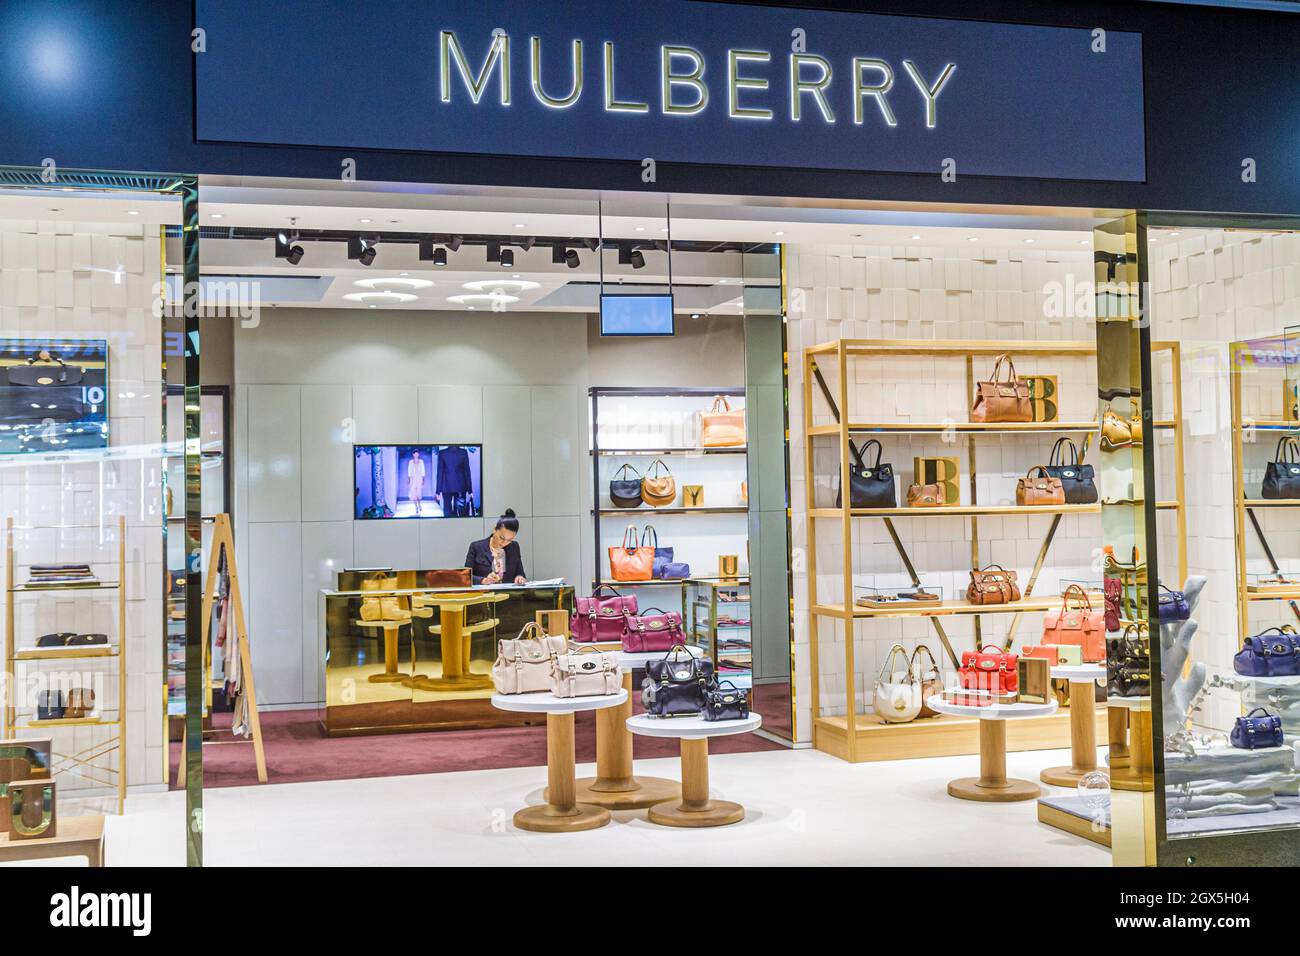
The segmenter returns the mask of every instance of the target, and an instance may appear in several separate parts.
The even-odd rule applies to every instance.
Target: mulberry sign
[[[201,141],[458,153],[898,172],[1132,181],[1145,179],[1141,37],[1122,32],[667,0],[654,3],[571,0],[562,3],[392,0],[379,9],[336,0],[196,0],[196,24],[206,32],[206,51],[196,56],[196,131]]]

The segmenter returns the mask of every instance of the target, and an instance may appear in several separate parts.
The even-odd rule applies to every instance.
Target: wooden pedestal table
[[[980,777],[959,778],[950,782],[947,788],[948,795],[961,799],[985,802],[1013,802],[1034,799],[1041,795],[1041,787],[1030,781],[1006,777],[1006,719],[1048,716],[1058,709],[1055,700],[1044,703],[1019,703],[978,706],[949,703],[936,695],[927,700],[929,707],[939,713],[957,717],[971,717],[979,719],[980,755]]]
[[[1079,665],[1057,665],[1050,669],[1051,678],[1068,680],[1069,686],[1071,745],[1071,764],[1067,767],[1054,767],[1043,770],[1040,775],[1041,782],[1056,786],[1075,787],[1086,774],[1096,771],[1098,767],[1095,710],[1096,679],[1105,679],[1106,672],[1104,664],[1083,664]]]
[[[0,834],[0,862],[22,862],[39,859],[74,857],[86,857],[90,867],[102,867],[104,863],[104,817],[100,815],[87,816],[58,816],[55,837],[21,840],[11,839],[8,834]]]
[[[708,742],[709,737],[753,732],[761,726],[761,716],[752,712],[748,718],[728,721],[707,721],[700,717],[661,718],[643,714],[627,718],[626,724],[632,733],[645,736],[679,738],[681,749],[681,798],[652,806],[648,812],[648,819],[655,824],[678,827],[708,827],[728,825],[743,820],[745,813],[743,806],[734,802],[709,799]]]
[[[474,674],[469,670],[472,634],[498,627],[499,621],[494,618],[468,626],[465,625],[465,612],[468,607],[481,604],[494,604],[508,599],[508,593],[497,591],[469,591],[432,592],[411,596],[413,610],[437,605],[439,612],[439,623],[430,628],[431,632],[440,636],[442,669],[441,677],[426,677],[413,682],[414,687],[425,690],[456,690],[489,688],[492,683],[491,674]]]
[[[409,681],[416,677],[421,677],[425,675],[403,674],[399,672],[398,648],[400,628],[409,625],[411,621],[387,620],[368,621],[357,619],[352,622],[354,627],[367,628],[382,628],[384,648],[384,673],[368,675],[367,680],[372,683],[395,683]],[[412,671],[415,666],[415,655],[414,640],[412,636]]]
[[[1111,696],[1107,702],[1112,714],[1118,711],[1128,713],[1128,760],[1113,761],[1109,771],[1111,789],[1129,791],[1150,791],[1154,789],[1153,735],[1151,709],[1151,700],[1149,696],[1128,698]]]
[[[541,832],[572,832],[593,829],[606,825],[610,819],[610,812],[604,808],[578,803],[575,794],[574,714],[579,711],[601,710],[620,706],[628,700],[627,690],[610,695],[558,699],[549,693],[539,693],[508,695],[493,694],[491,704],[501,710],[525,713],[545,713],[547,720],[547,803],[522,809],[514,813],[514,825],[520,829]]]
[[[596,776],[577,779],[577,798],[579,802],[616,810],[645,809],[660,803],[681,800],[681,783],[665,778],[633,775],[633,735],[627,725],[627,719],[632,716],[633,669],[643,669],[648,661],[663,659],[665,652],[634,653],[620,652],[620,663],[623,673],[623,685],[630,695],[626,704],[597,711],[596,717]],[[687,648],[693,656],[702,656],[703,648]]]

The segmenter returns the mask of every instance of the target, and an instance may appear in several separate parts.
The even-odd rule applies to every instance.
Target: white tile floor
[[[749,812],[741,824],[716,829],[678,830],[651,825],[639,812],[619,812],[607,828],[577,834],[536,834],[513,829],[511,814],[527,802],[539,802],[545,769],[526,768],[212,790],[206,793],[205,862],[209,865],[552,865],[761,864],[996,866],[1002,865],[1109,866],[1109,851],[1036,822],[1036,803],[976,804],[947,797],[944,786],[950,778],[976,773],[977,757],[964,757],[852,765],[811,750],[712,756],[711,783],[715,794],[743,803]],[[175,792],[132,796],[125,817],[108,819],[107,855],[110,865],[179,865],[183,860],[183,794]],[[1009,754],[1008,773],[1036,780],[1039,769],[1068,762],[1067,751]],[[676,777],[680,767],[675,759],[637,761],[637,772]],[[579,766],[579,776],[592,773],[592,766]]]

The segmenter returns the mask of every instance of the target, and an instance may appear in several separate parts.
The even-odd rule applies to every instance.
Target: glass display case
[[[753,687],[753,640],[749,578],[728,579],[692,579],[687,585],[688,637],[713,661],[720,680],[729,680],[738,688],[749,689]]]

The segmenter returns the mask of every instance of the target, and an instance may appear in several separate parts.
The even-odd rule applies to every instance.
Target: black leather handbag
[[[40,636],[37,641],[37,647],[43,647],[64,646],[68,644],[69,640],[78,636],[73,632],[59,632]]]
[[[1150,641],[1148,625],[1144,622],[1139,624],[1128,624],[1121,636],[1107,636],[1107,691],[1110,696],[1128,698],[1149,696],[1151,691],[1150,672]]]
[[[103,395],[106,381],[105,371],[68,364],[58,353],[46,351],[28,358],[26,363],[9,367],[0,379],[0,419],[11,422],[52,420],[59,423],[79,422],[92,414],[92,404],[103,405],[104,397],[93,403],[87,397],[96,393]],[[40,411],[32,411],[38,405]]]
[[[102,633],[88,633],[84,634],[78,634],[70,636],[66,642],[67,646],[91,646],[106,645],[108,641],[107,635]]]
[[[708,693],[717,687],[712,661],[691,656],[685,645],[675,645],[662,659],[646,662],[646,675],[642,682],[642,701],[646,712],[657,717],[696,716],[705,709]]]
[[[849,467],[850,483],[850,508],[890,508],[897,507],[896,487],[892,465],[888,463],[881,464],[882,446],[878,440],[872,439],[867,442],[860,451],[850,439],[849,448],[855,460]],[[864,455],[872,445],[876,446],[875,463],[869,466],[864,462]],[[835,507],[841,507],[841,494],[837,492]]]
[[[1054,444],[1048,466],[1044,466],[1049,476],[1060,479],[1064,491],[1066,504],[1091,504],[1098,502],[1098,493],[1094,478],[1093,466],[1080,463],[1078,448],[1072,440],[1066,437],[1061,437]],[[1069,451],[1069,461],[1065,460],[1067,447]]]
[[[706,691],[706,704],[701,716],[707,721],[745,720],[749,715],[748,695],[746,691],[735,687],[731,681],[722,681],[714,688]]]
[[[642,478],[630,464],[625,464],[616,472],[614,477],[609,484],[609,492],[611,500],[615,507],[622,508],[638,508],[642,503]],[[621,477],[628,471],[635,477],[631,478]]]
[[[42,720],[50,720],[64,718],[65,706],[62,691],[56,690],[39,691],[37,702],[37,719]]]
[[[1295,436],[1285,436],[1278,441],[1273,460],[1267,463],[1260,496],[1265,499],[1300,499],[1300,443]]]

